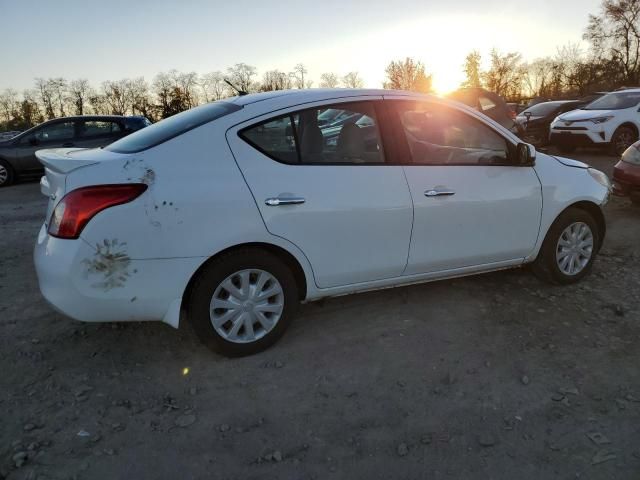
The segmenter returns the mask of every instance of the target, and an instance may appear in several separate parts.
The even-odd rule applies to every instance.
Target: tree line
[[[299,62],[289,73],[277,69],[266,71],[259,77],[256,67],[243,63],[238,63],[222,71],[204,73],[171,71],[158,73],[150,83],[142,77],[103,82],[99,87],[92,86],[87,79],[36,78],[33,87],[20,92],[10,88],[0,93],[0,130],[25,129],[45,120],[63,116],[90,114],[143,115],[153,121],[168,117],[199,104],[217,100],[238,94],[227,82],[239,90],[249,92],[311,88],[315,85],[305,65]],[[488,68],[482,69],[482,53],[474,50],[467,55],[462,66],[465,78],[460,87],[484,87],[512,101],[522,101],[531,97],[560,98],[578,97],[596,91],[608,91],[623,86],[638,86],[640,82],[640,0],[603,0],[599,14],[590,15],[582,38],[590,45],[585,52],[575,43],[559,47],[554,55],[526,62],[520,53],[490,50]],[[432,75],[427,73],[424,64],[411,58],[389,62],[383,87],[428,93],[432,91]],[[332,72],[322,73],[317,86],[324,88],[361,88],[365,84],[357,71],[342,75]]]
[[[158,73],[150,83],[142,77],[105,81],[97,88],[91,85],[87,79],[68,80],[64,78],[35,78],[34,87],[20,92],[10,88],[0,93],[0,130],[25,129],[49,119],[71,115],[100,114],[127,115],[142,115],[153,121],[165,118],[198,105],[236,95],[238,90],[249,92],[262,92],[275,90],[311,88],[314,83],[308,76],[308,69],[300,62],[290,73],[277,70],[265,71],[260,80],[256,67],[239,62],[224,72],[216,71],[203,74],[173,70]],[[325,88],[362,88],[364,83],[358,72],[353,71],[341,76],[332,72],[321,74],[319,86]]]

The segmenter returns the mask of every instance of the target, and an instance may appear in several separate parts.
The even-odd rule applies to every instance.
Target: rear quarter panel
[[[184,287],[198,268],[212,256],[221,251],[240,244],[260,242],[275,245],[285,249],[299,261],[308,279],[313,278],[310,266],[303,253],[292,244],[267,232],[252,195],[239,170],[224,137],[227,126],[222,123],[214,122],[195,129],[148,150],[104,161],[75,170],[67,176],[66,192],[88,185],[119,183],[145,183],[149,188],[133,202],[104,210],[91,220],[81,234],[81,239],[93,247],[94,251],[105,248],[105,241],[112,245],[116,242],[120,252],[132,260],[169,259],[189,259],[189,269],[175,270],[175,275],[183,277],[182,283]]]

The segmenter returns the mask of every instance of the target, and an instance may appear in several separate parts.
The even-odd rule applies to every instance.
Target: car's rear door
[[[388,164],[380,136],[377,105],[382,98],[365,97],[299,107],[260,117],[230,129],[227,133],[227,139],[239,166],[251,190],[269,232],[292,242],[302,250],[311,263],[317,284],[321,289],[400,276],[406,265],[412,222],[412,203],[402,167]],[[336,125],[319,121],[317,117],[328,108],[343,109],[353,112],[354,121]],[[366,122],[359,120],[364,116],[368,117]]]
[[[122,137],[124,133],[124,123],[110,119],[83,119],[77,121],[77,134],[75,142],[77,147],[86,148],[95,148],[105,146]]]
[[[520,261],[533,251],[538,236],[542,206],[541,185],[532,166],[517,166],[512,161],[510,141],[484,122],[464,111],[439,102],[402,100],[385,100],[390,108],[390,120],[396,129],[398,163],[403,163],[414,204],[414,225],[406,274],[428,273],[484,265],[491,266]]]
[[[65,147],[71,147],[75,146],[75,121],[68,119],[62,119],[51,122],[49,122],[36,129],[31,133],[22,137],[16,146],[15,154],[18,170],[24,173],[37,172],[42,170],[42,166],[35,156],[36,151],[42,149]]]

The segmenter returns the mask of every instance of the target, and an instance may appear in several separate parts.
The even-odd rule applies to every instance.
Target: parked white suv
[[[266,348],[282,335],[300,301],[533,264],[535,272],[556,283],[573,283],[588,273],[605,236],[605,223],[601,208],[608,198],[610,184],[604,174],[581,163],[540,154],[498,124],[466,106],[428,96],[385,90],[311,90],[246,95],[201,106],[157,123],[101,149],[57,149],[36,153],[47,169],[40,188],[50,199],[46,221],[38,236],[34,257],[41,290],[49,303],[72,318],[87,321],[124,321],[161,320],[177,328],[183,311],[204,343],[225,355],[245,355]],[[320,115],[329,109],[351,112],[352,122],[319,122]]]
[[[573,151],[578,146],[600,145],[609,146],[614,154],[619,156],[632,144],[639,139],[640,125],[640,88],[636,89],[627,89],[606,94],[581,109],[562,114],[553,121],[550,128],[550,143],[557,145],[563,153]]]

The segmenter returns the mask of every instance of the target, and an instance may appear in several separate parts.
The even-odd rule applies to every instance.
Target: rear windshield
[[[552,103],[539,103],[527,109],[519,115],[524,115],[525,113],[530,112],[532,116],[544,116],[548,115],[552,113],[560,108],[562,104]]]
[[[147,127],[137,131],[105,147],[106,150],[118,153],[135,153],[151,148],[190,130],[243,108],[227,102],[217,101],[188,110],[167,118]]]
[[[640,103],[640,92],[628,92],[624,93],[610,93],[596,100],[585,107],[584,110],[609,110],[624,109],[634,107]]]

